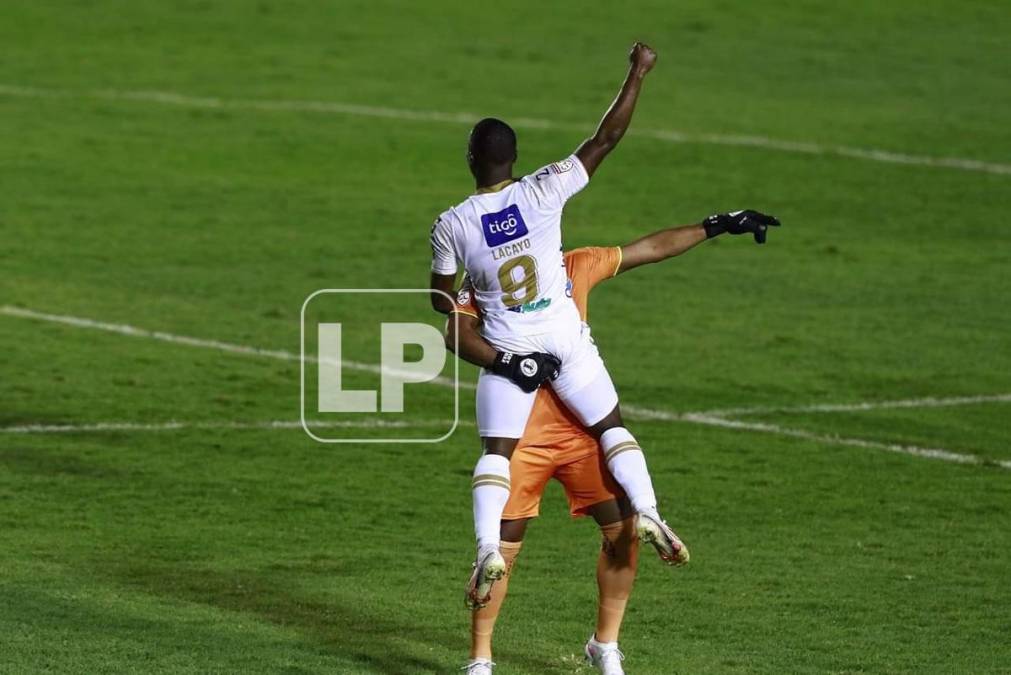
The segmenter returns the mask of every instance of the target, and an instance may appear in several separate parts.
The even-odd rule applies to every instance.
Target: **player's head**
[[[478,122],[473,128],[470,134],[467,158],[472,174],[479,179],[493,173],[496,169],[509,168],[517,159],[517,145],[515,132],[507,123],[495,118],[485,118]]]

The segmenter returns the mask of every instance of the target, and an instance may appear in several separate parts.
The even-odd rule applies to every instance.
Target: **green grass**
[[[514,3],[489,11],[475,3],[192,2],[34,2],[0,7],[0,86],[45,88],[58,96],[0,96],[0,304],[297,353],[300,304],[316,288],[347,286],[414,287],[427,283],[430,221],[471,189],[462,156],[467,124],[309,112],[179,106],[92,96],[94,90],[156,91],[239,100],[305,100],[593,124],[617,87],[628,43],[646,38],[660,53],[633,128],[748,135],[1008,164],[1011,157],[1011,90],[1006,86],[1011,10],[999,2],[638,3],[632,8],[580,3]],[[443,673],[466,659],[467,619],[460,598],[472,552],[468,477],[478,450],[471,426],[436,446],[322,446],[298,430],[207,429],[0,436],[0,670],[7,672],[236,672]],[[1005,222],[1011,176],[699,143],[674,144],[631,135],[566,212],[566,245],[623,243],[649,230],[744,206],[769,210],[785,222],[764,248],[725,237],[668,263],[628,274],[597,289],[589,313],[625,403],[670,411],[1011,393],[1011,317],[1006,308],[1011,236]],[[675,573],[644,560],[621,640],[629,673],[1008,672],[1011,661],[1011,472],[992,465],[962,465],[873,450],[679,422],[636,421],[633,430],[647,449],[664,510],[692,547],[693,565]],[[299,365],[0,315],[0,425],[296,420],[299,412]],[[591,522],[569,520],[559,488],[551,486],[521,557],[495,641],[500,673],[587,673],[576,657],[593,626],[597,535]],[[820,434],[944,449],[996,460],[1011,459],[1007,402],[954,407],[748,416],[757,421]],[[520,130],[521,171],[563,157],[582,139],[568,127]],[[465,390],[460,413],[470,419],[473,395]],[[442,420],[443,400],[421,403]]]

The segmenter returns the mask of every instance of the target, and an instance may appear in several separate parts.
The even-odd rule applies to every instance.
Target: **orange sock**
[[[627,602],[633,586],[636,573],[638,552],[638,539],[635,532],[634,517],[600,527],[603,537],[602,547],[597,566],[597,578],[599,594],[598,613],[595,636],[596,640],[604,643],[617,641]]]
[[[500,541],[500,552],[507,565],[506,575],[492,586],[490,600],[486,606],[473,612],[471,626],[472,639],[471,658],[485,658],[490,659],[492,655],[491,646],[493,630],[502,604],[506,595],[513,564],[522,546],[522,542],[514,542]]]

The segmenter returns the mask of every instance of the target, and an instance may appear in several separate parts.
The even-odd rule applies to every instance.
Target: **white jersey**
[[[432,228],[433,272],[444,275],[455,274],[461,262],[473,287],[476,301],[482,312],[483,334],[494,346],[508,345],[511,338],[552,332],[559,322],[570,321],[577,325],[581,319],[573,302],[564,264],[561,236],[561,215],[565,203],[588,183],[589,177],[578,158],[574,155],[549,165],[495,192],[476,194],[440,215]]]

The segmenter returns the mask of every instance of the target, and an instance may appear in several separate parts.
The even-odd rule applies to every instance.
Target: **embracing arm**
[[[460,358],[500,376],[508,378],[527,393],[536,391],[546,380],[557,378],[561,362],[552,355],[544,353],[517,354],[498,351],[484,339],[479,330],[480,321],[478,317],[458,311],[449,316],[445,332],[445,342],[447,349],[456,353]]]
[[[444,314],[448,314],[453,310],[454,304],[451,298],[454,293],[454,285],[456,274],[439,274],[432,271],[430,279],[430,289],[433,291],[441,291],[441,293],[433,292],[430,294],[432,307],[437,311]]]
[[[484,339],[479,330],[480,321],[477,317],[458,312],[448,318],[445,334],[446,348],[455,353],[461,358],[479,367],[491,369],[496,359],[497,351]]]
[[[576,150],[576,154],[586,171],[588,176],[592,176],[598,166],[622,138],[630,123],[644,77],[652,68],[656,60],[656,53],[647,45],[637,42],[633,46],[629,56],[630,64],[629,70],[619,93],[603,117],[594,135],[588,139]]]

